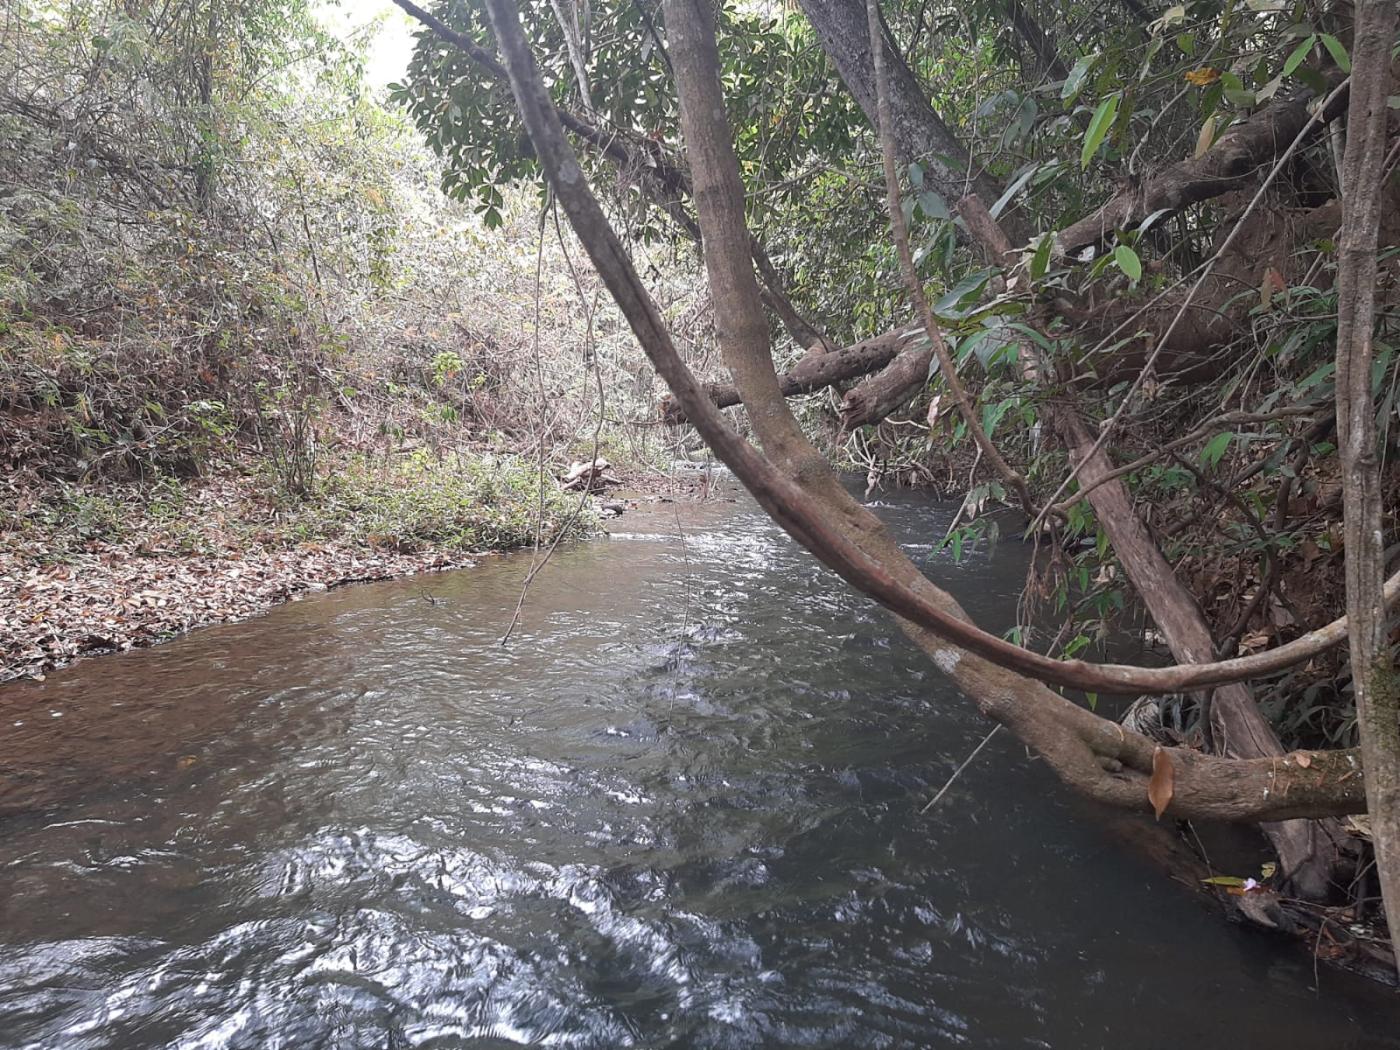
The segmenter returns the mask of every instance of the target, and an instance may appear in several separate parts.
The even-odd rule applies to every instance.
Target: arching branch
[[[898,549],[866,512],[852,513],[849,503],[828,506],[840,523],[824,521],[803,484],[779,470],[731,430],[679,357],[659,314],[588,188],[535,71],[512,0],[487,1],[525,123],[567,214],[644,349],[717,455],[735,471],[775,520],[844,577],[904,616],[943,668],[989,713],[1042,751],[1060,776],[1097,798],[1142,809],[1154,748],[1148,741],[983,658],[970,646],[962,651],[947,644],[965,637],[981,648],[986,635],[973,629],[953,600],[924,578],[895,581],[883,561]],[[1179,765],[1172,813],[1248,820],[1355,811],[1361,794],[1355,754],[1336,751],[1299,761],[1221,759],[1174,751],[1170,760]],[[780,445],[786,440],[785,406],[770,364],[765,378],[751,349],[758,344],[750,306],[740,324],[736,345],[750,348],[741,379],[757,429]],[[691,25],[705,26],[706,13],[689,0],[670,0]],[[742,286],[746,266],[730,267],[740,297],[754,299]],[[809,484],[822,485],[820,477],[805,477],[810,463],[794,461],[796,476]],[[681,32],[672,27],[673,60],[680,71]],[[853,540],[858,535],[881,555],[878,561]],[[712,187],[698,194],[703,218]],[[720,122],[722,107],[698,107]],[[1032,663],[1046,659],[1017,650]],[[800,447],[780,453],[801,458]]]

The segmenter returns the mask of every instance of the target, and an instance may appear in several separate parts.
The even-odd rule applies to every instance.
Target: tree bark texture
[[[1382,588],[1385,565],[1381,474],[1371,382],[1378,273],[1378,233],[1381,216],[1382,176],[1387,147],[1387,95],[1391,84],[1390,55],[1398,32],[1395,0],[1357,0],[1353,54],[1353,72],[1343,176],[1343,218],[1338,271],[1338,317],[1336,375],[1337,418],[1343,474],[1345,573],[1352,677],[1376,861],[1387,922],[1393,938],[1400,935],[1400,680],[1391,658]]]

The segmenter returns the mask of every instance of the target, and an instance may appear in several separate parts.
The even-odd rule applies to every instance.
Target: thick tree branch
[[[1311,123],[1314,129],[1344,113],[1346,108],[1346,92],[1333,92],[1315,123],[1308,107],[1315,97],[1312,93],[1276,100],[1228,130],[1200,157],[1184,160],[1113,197],[1091,214],[1058,233],[1054,250],[1060,258],[1101,242],[1120,229],[1132,229],[1156,212],[1170,213],[1243,187],[1262,169],[1270,168]]]
[[[874,372],[887,366],[909,347],[922,340],[917,328],[892,331],[829,353],[809,354],[789,371],[779,376],[780,389],[785,397],[805,395]],[[708,386],[709,397],[717,407],[730,407],[741,403],[740,391],[731,384]],[[661,416],[666,424],[679,425],[689,421],[684,408],[671,396],[662,401]]]

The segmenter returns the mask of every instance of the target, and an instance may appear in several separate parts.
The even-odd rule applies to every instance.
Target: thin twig
[[[557,236],[574,284],[586,311],[585,343],[596,384],[598,400],[598,411],[593,432],[589,474],[570,515],[560,524],[543,556],[539,558],[539,540],[542,522],[537,523],[535,557],[523,583],[515,610],[499,644],[506,645],[518,623],[529,588],[536,577],[543,569],[564,537],[569,534],[580,516],[591,492],[592,467],[597,463],[603,423],[606,417],[605,391],[594,343],[594,322],[597,306],[597,292],[589,304],[581,280],[564,245],[562,230],[558,220],[557,207],[551,202]],[[540,498],[542,516],[544,477],[540,478]],[[541,436],[541,456],[543,456],[543,436]]]
[[[954,772],[937,793],[920,811],[920,815],[928,812],[944,795],[951,787],[960,774],[965,770],[1002,727],[999,722],[992,729]]]
[[[1284,407],[1269,413],[1232,412],[1208,419],[1183,436],[1170,441],[1158,449],[1111,471],[1073,493],[1049,509],[1050,515],[1063,516],[1076,503],[1094,489],[1106,483],[1135,472],[1153,463],[1179,448],[1191,444],[1222,426],[1268,422],[1295,416],[1312,414],[1321,406],[1313,404]]]
[[[877,93],[877,119],[891,228],[905,284],[939,365],[943,380],[959,409],[980,454],[984,454],[994,471],[1016,494],[1026,515],[1033,518],[1035,511],[1025,478],[1010,466],[993,443],[978,419],[971,399],[956,370],[956,364],[931,309],[919,278],[910,246],[909,231],[903,212],[896,163],[896,147],[893,134],[888,78],[878,0],[866,0],[867,14]]]
[[[681,636],[684,637],[688,632],[691,591],[692,573],[690,560],[688,554],[688,546],[685,533],[681,522],[678,503],[674,508],[676,527],[685,566],[685,584],[683,614]]]

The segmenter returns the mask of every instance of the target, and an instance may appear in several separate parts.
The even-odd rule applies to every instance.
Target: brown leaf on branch
[[[1153,806],[1155,815],[1159,820],[1171,802],[1174,792],[1174,769],[1168,751],[1158,746],[1153,753],[1153,770],[1147,789],[1149,799]]]

